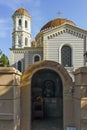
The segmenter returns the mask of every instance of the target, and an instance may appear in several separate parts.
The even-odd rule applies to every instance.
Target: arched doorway
[[[73,84],[72,80],[69,75],[65,68],[58,63],[53,61],[39,61],[41,62],[37,62],[27,68],[27,69],[23,74],[21,81],[21,119],[20,117],[21,130],[34,130],[33,127],[34,126],[35,130],[55,130],[59,128],[60,126],[59,130],[67,129],[66,128],[66,126],[71,126],[73,121],[72,117],[73,117],[73,109],[74,111],[73,105],[74,101],[73,103],[72,93],[70,91],[70,86],[74,85]],[[36,93],[39,93],[38,88],[39,88],[38,84],[39,85],[41,86],[42,95],[40,96],[43,96],[36,99],[43,99],[45,103],[44,104],[46,105],[42,105],[45,107],[44,110],[43,118],[35,120],[33,116],[34,114],[32,110],[33,108],[33,94],[35,90],[36,87],[37,91]],[[48,92],[47,94],[47,88],[49,91],[52,90],[56,93],[50,92],[50,97]],[[47,127],[45,129],[44,126],[45,122]],[[60,96],[57,95],[57,93],[58,95],[57,90],[60,94]],[[35,128],[36,126],[40,126],[37,129]],[[60,88],[61,88],[60,91],[58,91],[59,89]],[[38,111],[38,106],[36,108]],[[41,109],[40,106],[39,109]],[[36,86],[37,84],[37,87],[34,86]],[[60,109],[61,107],[61,111]],[[39,116],[38,118],[40,118]],[[71,118],[72,120],[70,120]],[[43,129],[42,127],[43,125]],[[49,87],[50,86],[52,87]],[[56,95],[56,98],[55,96]],[[57,123],[57,126],[56,125]]]
[[[63,87],[61,78],[59,74],[53,70],[43,68],[45,69],[41,69],[34,73],[34,74],[31,81],[31,114],[32,112],[31,117],[32,120],[31,125],[32,123],[31,128],[33,130],[43,130],[41,129],[50,130],[48,129],[52,130],[56,129],[58,130],[58,127],[61,130],[63,130]]]

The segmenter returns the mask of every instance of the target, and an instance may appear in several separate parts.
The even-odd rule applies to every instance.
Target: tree
[[[0,67],[3,66],[1,67],[8,66],[9,66],[9,62],[8,58],[5,54],[4,55],[0,49]]]

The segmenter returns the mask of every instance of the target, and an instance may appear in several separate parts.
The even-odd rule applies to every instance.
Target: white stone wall
[[[10,65],[11,67],[14,63],[14,54],[12,50],[10,50]]]
[[[30,65],[34,63],[33,60],[34,55],[39,55],[40,56],[40,60],[43,60],[43,48],[35,48],[31,47],[33,48],[24,49],[20,49],[18,50],[19,49],[14,50],[10,50],[11,59],[10,57],[11,61],[10,59],[10,65],[16,68],[17,70],[18,68],[18,61],[21,61],[22,63],[22,72]]]
[[[40,57],[40,60],[43,60],[43,48],[31,48],[28,50],[26,50],[24,57],[26,58],[24,60],[26,61],[24,63],[25,69],[29,66],[34,63],[34,56],[37,55]]]
[[[44,42],[44,59],[47,60],[52,60],[60,63],[61,65],[61,49],[63,45],[69,45],[71,47],[72,51],[72,62],[74,69],[78,68],[82,66],[84,66],[84,55],[83,57],[84,53],[84,39],[80,38],[66,32],[66,33],[61,34],[56,37],[51,38],[53,39],[49,39],[43,38],[45,39]]]
[[[24,55],[25,51],[20,49],[21,50],[12,50],[10,51],[11,55],[10,53],[11,56],[10,65],[16,68],[17,70],[18,68],[18,61],[21,61],[22,65],[22,73],[24,70]]]

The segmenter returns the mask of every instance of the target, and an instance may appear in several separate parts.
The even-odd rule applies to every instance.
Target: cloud
[[[9,0],[6,0],[5,2],[2,0],[0,1],[0,5],[5,5],[9,7],[13,10],[21,7],[26,7],[28,4],[29,9],[32,5],[35,7],[39,7],[40,5],[41,0],[11,0],[13,1]]]
[[[41,0],[37,0],[35,1],[33,0],[34,6],[34,7],[38,7],[36,8],[40,7],[41,3]]]
[[[16,8],[14,7],[17,6],[17,1],[16,0],[14,1],[6,0],[5,2],[2,0],[1,2],[0,0],[0,5],[4,5],[11,8],[12,9]]]
[[[0,24],[5,24],[9,21],[5,19],[0,19]]]
[[[8,20],[4,19],[0,19],[0,28],[1,26],[0,30],[1,34],[0,32],[0,38],[4,38],[8,36],[10,34],[8,32],[12,31],[11,30],[11,26],[9,24],[9,20],[7,19]]]

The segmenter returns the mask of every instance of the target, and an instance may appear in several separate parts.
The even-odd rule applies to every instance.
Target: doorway
[[[41,69],[34,73],[34,74],[31,81],[31,121],[32,119],[31,126],[31,130],[63,130],[63,87],[61,78],[59,74],[53,70],[49,69]]]

